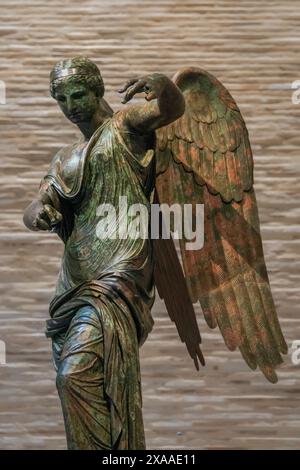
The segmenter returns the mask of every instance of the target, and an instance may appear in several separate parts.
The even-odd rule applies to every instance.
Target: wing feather
[[[187,68],[178,72],[173,79],[184,95],[186,103],[186,113],[177,121],[157,131],[158,147],[156,188],[160,202],[170,204],[179,203],[184,211],[184,204],[192,204],[194,213],[196,204],[204,204],[204,247],[199,250],[186,250],[186,239],[180,240],[180,248],[187,289],[193,303],[200,301],[205,319],[211,328],[219,327],[227,347],[231,350],[239,348],[246,363],[254,370],[258,366],[270,382],[277,382],[275,369],[282,361],[281,355],[288,351],[279,323],[271,291],[264,259],[256,200],[253,185],[253,158],[247,129],[238,107],[228,91],[216,78],[201,69]],[[179,321],[183,332],[185,324]],[[160,162],[166,157],[167,164]],[[167,270],[167,261],[163,269]]]

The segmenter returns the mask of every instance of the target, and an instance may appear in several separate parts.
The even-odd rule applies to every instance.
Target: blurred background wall
[[[200,66],[216,75],[235,97],[247,124],[255,158],[255,184],[259,206],[266,259],[274,296],[282,326],[289,344],[300,338],[299,290],[300,240],[299,236],[300,142],[299,130],[300,105],[292,104],[291,83],[300,78],[299,54],[300,46],[300,4],[298,0],[275,1],[237,0],[138,1],[134,0],[0,0],[0,79],[6,84],[6,104],[0,104],[1,179],[0,222],[0,339],[6,343],[6,365],[0,365],[0,449],[62,449],[66,447],[61,411],[55,387],[55,376],[51,361],[50,342],[44,337],[44,327],[62,253],[62,243],[52,235],[30,233],[22,225],[22,212],[33,197],[54,153],[63,145],[73,142],[79,133],[62,115],[48,92],[49,71],[57,60],[79,54],[88,56],[100,66],[106,86],[106,97],[115,110],[122,105],[116,90],[131,76],[157,71],[171,76],[180,67],[188,65]],[[201,317],[200,307],[197,307],[207,365],[197,374],[161,302],[157,301],[154,308],[155,328],[141,352],[145,427],[148,449],[299,448],[300,440],[299,391],[300,365],[293,365],[289,354],[279,372],[279,384],[268,384],[259,372],[250,372],[238,354],[227,351],[218,331],[209,331]]]

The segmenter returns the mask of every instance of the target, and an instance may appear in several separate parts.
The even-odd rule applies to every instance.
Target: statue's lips
[[[69,118],[73,120],[78,120],[82,119],[83,114],[80,112],[76,113],[73,113],[69,115]]]

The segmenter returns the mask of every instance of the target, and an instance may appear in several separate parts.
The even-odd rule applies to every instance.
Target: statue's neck
[[[96,112],[93,116],[91,120],[87,122],[82,122],[78,124],[78,126],[84,137],[87,142],[91,137],[94,133],[103,123],[107,119],[113,115],[113,110],[104,99],[100,99],[99,107]]]

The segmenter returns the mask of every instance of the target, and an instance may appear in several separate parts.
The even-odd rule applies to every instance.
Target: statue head
[[[99,102],[104,94],[104,84],[99,70],[96,64],[85,57],[77,56],[69,59],[62,60],[55,64],[50,74],[50,91],[51,95],[57,102],[66,117],[76,124],[90,121],[97,110],[99,106]]]

